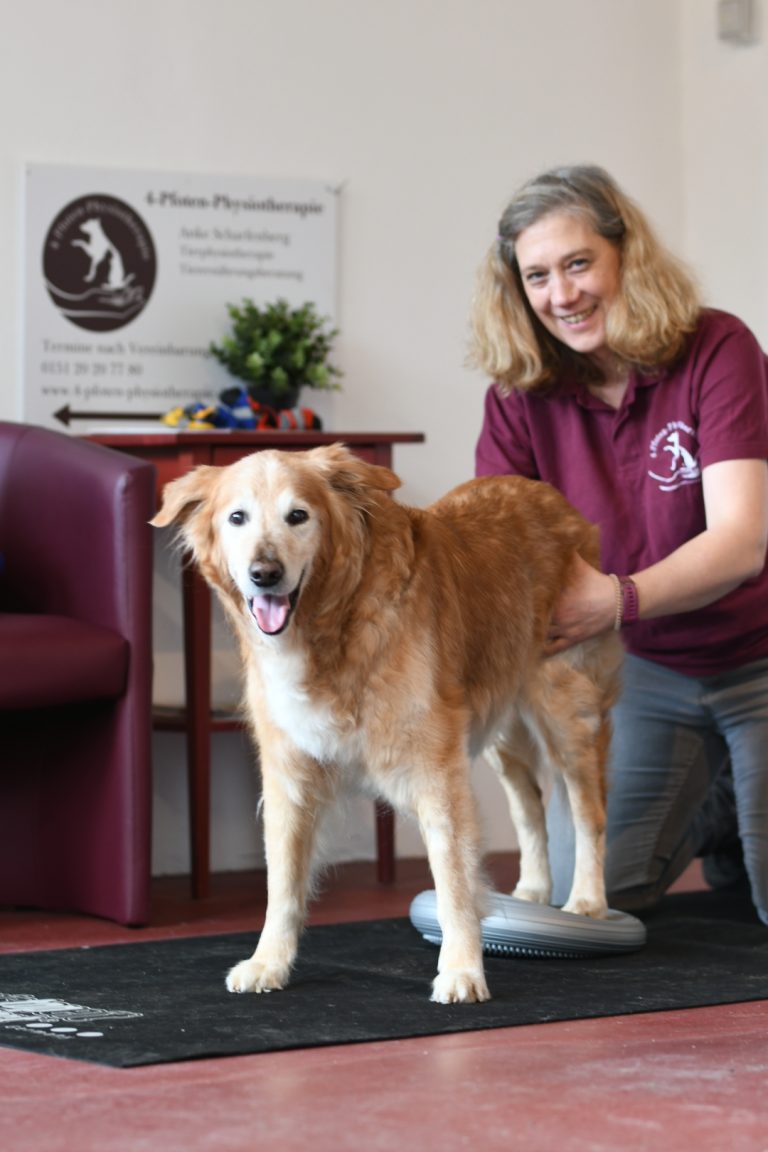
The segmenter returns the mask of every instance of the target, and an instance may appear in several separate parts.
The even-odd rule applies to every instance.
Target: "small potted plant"
[[[337,381],[342,373],[327,360],[337,331],[328,327],[328,320],[319,316],[313,303],[294,308],[284,299],[258,307],[251,299],[244,299],[240,305],[227,305],[232,324],[231,334],[224,336],[220,343],[211,342],[210,351],[234,376],[245,381],[248,394],[253,401],[272,408],[290,408],[296,406],[301,387],[337,390],[340,386]]]

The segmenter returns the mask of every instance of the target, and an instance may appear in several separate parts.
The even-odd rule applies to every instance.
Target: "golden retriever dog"
[[[154,525],[172,525],[220,600],[238,640],[245,672],[245,704],[260,758],[268,890],[266,920],[254,954],[230,970],[226,984],[233,993],[282,989],[290,978],[310,892],[314,849],[321,816],[344,786],[356,784],[417,817],[433,875],[443,939],[431,998],[441,1003],[484,1001],[489,997],[483,966],[481,927],[484,892],[479,829],[470,779],[470,759],[485,750],[506,791],[521,850],[520,880],[514,896],[547,904],[552,892],[538,767],[547,763],[564,776],[574,819],[577,863],[566,910],[599,918],[607,913],[604,879],[605,763],[610,736],[609,708],[615,699],[621,648],[615,633],[593,639],[550,658],[543,655],[551,613],[577,554],[598,565],[597,532],[550,486],[512,476],[468,481],[424,510],[407,507],[390,496],[400,482],[391,470],[362,461],[340,444],[304,452],[261,451],[224,468],[201,466],[167,485]]]

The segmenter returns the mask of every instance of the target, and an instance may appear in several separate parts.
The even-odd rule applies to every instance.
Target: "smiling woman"
[[[508,204],[480,273],[472,317],[473,363],[492,376],[475,464],[478,475],[511,473],[549,482],[600,528],[602,571],[580,562],[562,591],[549,620],[548,651],[551,656],[609,630],[620,628],[627,652],[623,695],[616,706],[607,823],[606,879],[611,906],[629,910],[651,906],[696,855],[706,855],[705,874],[715,883],[748,880],[758,915],[768,925],[768,778],[763,751],[768,740],[768,466],[768,362],[752,333],[734,316],[702,307],[689,274],[660,244],[642,212],[602,168],[581,166],[548,171],[525,183]],[[557,904],[567,892],[574,863],[565,798],[556,786],[549,812]]]

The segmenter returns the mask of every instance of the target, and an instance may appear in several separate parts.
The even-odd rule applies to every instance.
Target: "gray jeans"
[[[694,679],[652,662],[628,656],[624,668],[624,691],[613,713],[614,732],[610,758],[607,821],[606,877],[609,906],[634,912],[653,906],[694,857],[713,852],[738,829],[754,904],[761,920],[768,925],[768,659],[723,675]],[[561,904],[568,900],[575,852],[566,792],[558,779],[548,806],[547,820],[554,885],[553,903]],[[734,790],[722,786],[730,768]]]

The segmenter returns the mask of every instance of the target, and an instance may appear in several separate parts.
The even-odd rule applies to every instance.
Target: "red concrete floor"
[[[280,1150],[284,1152],[364,1152],[381,1149],[498,1152],[651,1152],[768,1152],[768,1001],[674,1012],[531,1026],[512,1029],[119,1070],[0,1048],[0,1147],[6,1152],[99,1152]],[[152,926],[138,931],[83,917],[0,910],[0,951],[6,952],[259,928],[264,906],[264,876],[215,876],[210,899],[191,902],[184,878],[157,879]],[[400,861],[397,882],[387,889],[376,884],[372,865],[345,865],[331,875],[311,917],[314,923],[406,914],[412,895],[431,884],[423,861]],[[498,887],[508,887],[514,878],[514,858],[495,858],[490,869]],[[699,872],[688,872],[679,887],[700,887]]]

